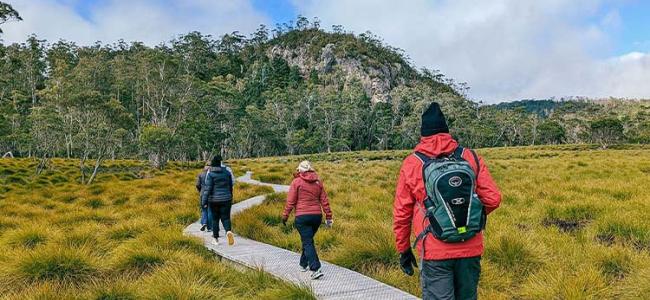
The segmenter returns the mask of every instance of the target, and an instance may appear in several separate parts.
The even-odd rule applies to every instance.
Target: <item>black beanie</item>
[[[426,111],[422,114],[421,135],[424,137],[434,135],[440,133],[449,133],[449,131],[445,117],[438,103],[432,102]]]
[[[217,155],[213,157],[211,161],[211,166],[214,167],[220,167],[221,165],[222,158],[221,155]]]

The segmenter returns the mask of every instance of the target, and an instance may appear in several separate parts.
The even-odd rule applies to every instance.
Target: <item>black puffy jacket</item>
[[[211,167],[205,177],[205,189],[203,197],[205,202],[211,203],[232,201],[233,197],[233,185],[231,173],[224,167]]]

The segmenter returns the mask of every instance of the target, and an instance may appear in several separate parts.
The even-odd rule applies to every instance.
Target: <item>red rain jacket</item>
[[[429,224],[428,220],[424,215],[424,201],[426,194],[422,174],[422,163],[413,153],[403,161],[396,189],[393,211],[393,229],[395,234],[397,250],[401,253],[411,248],[410,240],[412,228],[415,235],[421,233]],[[484,251],[482,231],[466,242],[452,243],[445,243],[428,234],[424,240],[425,251],[423,259],[428,260],[439,260],[480,256]],[[498,207],[501,201],[501,195],[483,159],[479,157],[480,172],[476,181],[476,191],[488,214]],[[459,144],[448,133],[443,133],[421,138],[414,150],[432,157],[452,154]],[[468,148],[463,154],[463,158],[468,161],[476,173],[477,167],[474,158]],[[417,251],[422,259],[422,239],[417,243]]]
[[[287,219],[294,207],[296,211],[295,216],[316,214],[318,215],[322,214],[322,210],[325,213],[327,221],[332,219],[332,215],[327,194],[321,181],[316,173],[311,171],[294,174],[295,177],[290,186],[284,211],[283,217]]]

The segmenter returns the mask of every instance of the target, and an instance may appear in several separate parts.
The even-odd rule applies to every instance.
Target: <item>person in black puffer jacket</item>
[[[213,226],[213,244],[218,246],[219,230],[219,220],[222,223],[230,246],[234,244],[234,235],[232,232],[232,227],[230,218],[230,214],[233,197],[233,183],[232,176],[229,170],[221,164],[222,159],[220,155],[216,155],[211,161],[210,168],[207,172],[205,179],[206,183],[206,191],[202,196],[202,203],[204,206],[208,205],[211,210],[213,219],[212,228]]]

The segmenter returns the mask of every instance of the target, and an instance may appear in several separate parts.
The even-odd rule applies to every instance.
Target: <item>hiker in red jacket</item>
[[[309,161],[304,161],[299,164],[295,174],[288,193],[286,205],[282,217],[282,222],[285,226],[291,211],[295,209],[295,226],[301,236],[302,250],[301,256],[299,264],[302,272],[312,270],[311,279],[319,279],[324,275],[321,269],[321,265],[314,244],[314,236],[322,223],[322,212],[325,212],[326,224],[327,228],[333,225],[332,215],[327,194],[321,181],[311,165]]]
[[[415,152],[404,160],[399,175],[393,209],[393,228],[396,239],[396,246],[400,256],[400,266],[407,275],[413,275],[413,266],[417,267],[416,259],[412,252],[410,239],[412,230],[418,238],[415,243],[421,260],[421,269],[420,273],[423,299],[476,299],[480,270],[480,260],[484,250],[482,230],[487,215],[500,205],[501,195],[483,159],[478,156],[470,149],[463,149],[451,136],[444,116],[438,104],[434,101],[422,115],[421,134],[420,142],[415,148]],[[427,193],[423,176],[423,165],[433,158],[435,164],[441,161],[469,165],[474,174],[473,183],[474,192],[467,198],[443,199],[445,205],[431,206],[430,198],[438,196],[444,198],[437,188],[439,181],[452,187],[461,185],[463,181],[456,176],[442,181],[436,180],[434,185],[428,184],[429,190],[434,186],[437,193]],[[465,201],[472,197],[478,197],[476,204],[482,204],[481,226],[475,226],[476,231],[469,239],[444,240],[439,239],[443,222],[434,218],[447,218],[449,225],[459,222],[458,218],[470,224],[469,217],[452,215],[456,205],[462,210]],[[440,214],[431,217],[425,216],[428,207],[439,207],[447,209]],[[466,232],[467,228],[463,226],[447,232],[461,238]],[[437,227],[429,225],[431,218]],[[426,171],[432,167],[427,163]],[[429,206],[425,205],[425,198],[428,202]],[[455,156],[459,159],[448,159]]]

